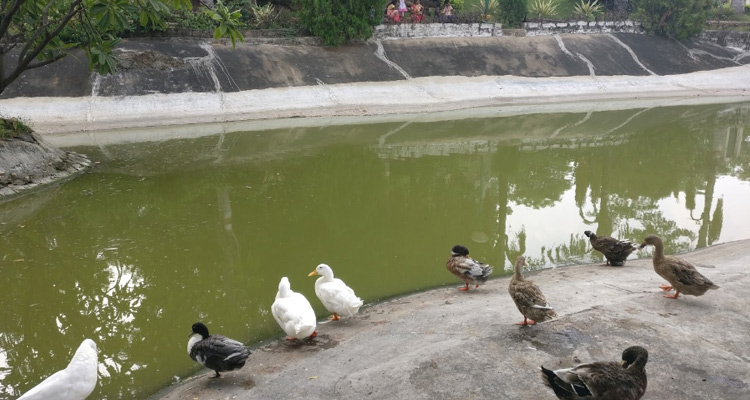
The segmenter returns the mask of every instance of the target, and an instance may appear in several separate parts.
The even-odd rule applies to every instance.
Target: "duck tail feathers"
[[[541,374],[544,384],[548,387],[552,389],[556,396],[560,399],[572,399],[576,398],[574,395],[575,392],[572,392],[562,380],[551,370],[545,368],[541,365]]]

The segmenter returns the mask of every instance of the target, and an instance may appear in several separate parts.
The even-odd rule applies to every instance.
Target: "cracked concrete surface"
[[[649,384],[644,399],[676,400],[695,399],[750,399],[750,321],[748,291],[750,280],[750,240],[723,244],[681,255],[691,262],[714,267],[699,267],[700,271],[722,287],[701,297],[682,296],[677,300],[665,299],[658,287],[663,281],[654,271],[650,259],[629,260],[624,267],[585,265],[544,270],[525,274],[539,285],[560,316],[537,326],[521,327],[512,324],[523,319],[507,293],[509,277],[496,278],[477,290],[458,292],[457,285],[402,297],[366,307],[356,317],[319,324],[319,338],[313,343],[293,344],[280,338],[259,344],[244,369],[217,380],[209,379],[211,372],[203,372],[154,396],[153,400],[190,399],[504,399],[554,399],[554,395],[539,379],[539,366],[559,368],[593,360],[618,360],[623,349],[632,345],[642,345],[650,351],[647,369]]]

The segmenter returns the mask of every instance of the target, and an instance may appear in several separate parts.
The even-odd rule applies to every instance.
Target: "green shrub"
[[[603,14],[602,7],[598,2],[598,0],[591,1],[591,0],[586,1],[580,0],[579,4],[576,4],[573,10],[573,15],[584,20],[589,21],[595,21],[597,17]]]
[[[251,26],[255,28],[267,29],[271,26],[277,14],[273,5],[273,4],[268,3],[262,6],[253,5],[252,8],[254,19],[252,22]]]
[[[650,34],[655,34],[681,40],[699,34],[706,24],[713,0],[631,0],[635,9],[634,18],[641,21],[644,29]]]
[[[539,20],[549,19],[553,19],[558,17],[558,12],[557,10],[558,4],[556,0],[534,0],[529,7],[528,11],[530,19]]]
[[[519,28],[526,17],[527,9],[526,0],[499,0],[500,14],[500,21],[505,27],[512,28]]]
[[[717,20],[721,21],[732,20],[737,19],[737,14],[732,7],[730,2],[725,2],[724,4],[720,3],[713,7],[709,13],[709,18],[713,20]]]
[[[314,35],[321,38],[324,44],[331,46],[337,46],[358,39],[369,39],[372,35],[372,27],[380,22],[386,1],[382,0],[354,0],[350,1],[328,0],[295,0],[295,5],[299,7],[299,20],[301,25]]]
[[[478,3],[474,4],[473,11],[478,13],[483,21],[492,21],[499,13],[500,9],[499,0],[490,0],[486,1],[482,0]]]

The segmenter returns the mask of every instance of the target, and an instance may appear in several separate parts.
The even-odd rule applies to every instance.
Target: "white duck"
[[[304,295],[295,292],[291,290],[289,281],[287,277],[282,277],[279,284],[277,294],[274,302],[271,307],[272,314],[275,320],[288,336],[287,340],[310,338],[317,336],[316,327],[317,322],[315,313],[311,305]]]
[[[98,366],[97,347],[94,341],[90,339],[85,339],[78,348],[67,367],[55,373],[21,396],[18,400],[47,400],[51,399],[62,400],[85,400],[93,391],[97,382],[97,372]]]
[[[356,296],[354,291],[344,283],[341,279],[335,278],[332,270],[327,264],[320,264],[308,276],[322,275],[315,281],[315,293],[327,310],[334,315],[328,318],[335,321],[340,319],[339,314],[352,316],[357,313],[363,302],[360,298]]]

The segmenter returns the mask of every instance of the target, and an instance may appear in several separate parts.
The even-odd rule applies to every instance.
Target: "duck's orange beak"
[[[640,250],[647,246],[648,244],[644,242],[637,248]]]
[[[312,272],[308,274],[308,277],[310,277],[318,275],[317,271],[315,270],[312,271]]]

